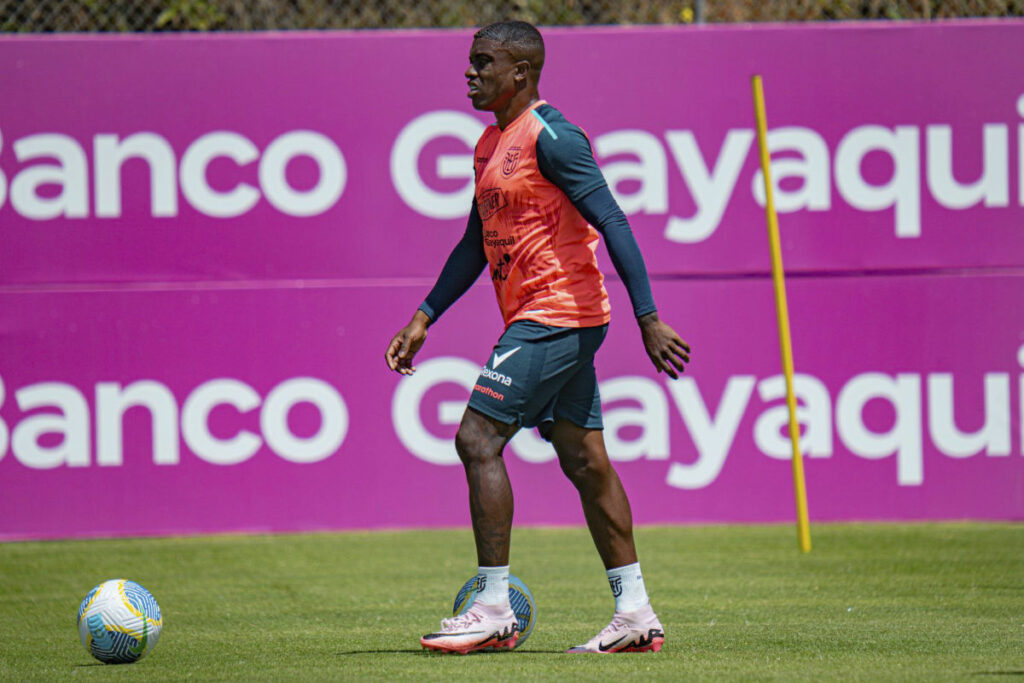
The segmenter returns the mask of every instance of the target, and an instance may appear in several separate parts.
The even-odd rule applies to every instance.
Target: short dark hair
[[[474,39],[484,39],[493,41],[505,48],[509,49],[515,59],[519,60],[524,59],[529,61],[531,68],[539,74],[544,65],[545,53],[543,38],[537,28],[528,22],[507,20],[490,24],[477,31],[474,35]]]

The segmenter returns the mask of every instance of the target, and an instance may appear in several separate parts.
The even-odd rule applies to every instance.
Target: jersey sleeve
[[[476,200],[474,199],[464,234],[450,254],[434,286],[424,301],[419,307],[432,321],[436,321],[475,281],[488,262],[483,247],[482,222],[478,213]]]
[[[539,169],[543,176],[563,191],[583,217],[602,234],[617,273],[626,287],[636,318],[656,310],[645,263],[627,219],[615,200],[593,156],[589,141],[581,129],[558,116],[549,121],[535,110],[536,114],[546,126],[537,137],[536,152]]]

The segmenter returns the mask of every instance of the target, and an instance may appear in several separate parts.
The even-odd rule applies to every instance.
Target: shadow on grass
[[[396,654],[409,654],[420,655],[426,657],[441,657],[460,656],[453,653],[445,653],[429,651],[430,650],[422,649],[372,649],[337,652],[337,656]],[[538,655],[563,654],[565,650],[515,650],[516,656],[529,655]],[[510,652],[474,652],[463,656],[503,656],[511,654]]]
[[[1004,671],[987,671],[975,672],[971,675],[978,676],[1024,676],[1024,670],[1006,670]]]

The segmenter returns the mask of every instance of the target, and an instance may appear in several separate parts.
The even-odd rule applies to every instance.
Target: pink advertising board
[[[468,516],[451,439],[472,383],[502,327],[489,283],[482,279],[432,330],[413,379],[390,374],[382,363],[385,344],[421,301],[465,224],[472,143],[488,120],[467,106],[462,75],[471,33],[422,31],[149,37],[4,37],[0,43],[0,538],[466,525]],[[615,318],[598,360],[609,447],[641,523],[784,521],[794,516],[779,364],[748,77],[764,75],[789,290],[811,519],[1024,519],[1024,21],[779,27],[550,29],[542,94],[588,132],[600,164],[628,214],[648,262],[659,311],[694,347],[692,367],[675,383],[653,373],[642,349],[621,283],[609,277]],[[521,524],[581,524],[577,499],[544,441],[527,431],[506,451]]]

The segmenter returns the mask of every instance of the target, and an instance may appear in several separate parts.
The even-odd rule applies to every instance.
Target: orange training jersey
[[[546,102],[539,100],[502,130],[495,123],[487,127],[476,145],[474,166],[476,179],[475,192],[478,211],[483,227],[483,242],[497,298],[506,326],[517,320],[530,320],[557,327],[591,327],[610,322],[610,305],[596,257],[599,234],[580,214],[566,195],[539,172],[535,145],[540,134],[548,135],[545,124],[534,111]]]

